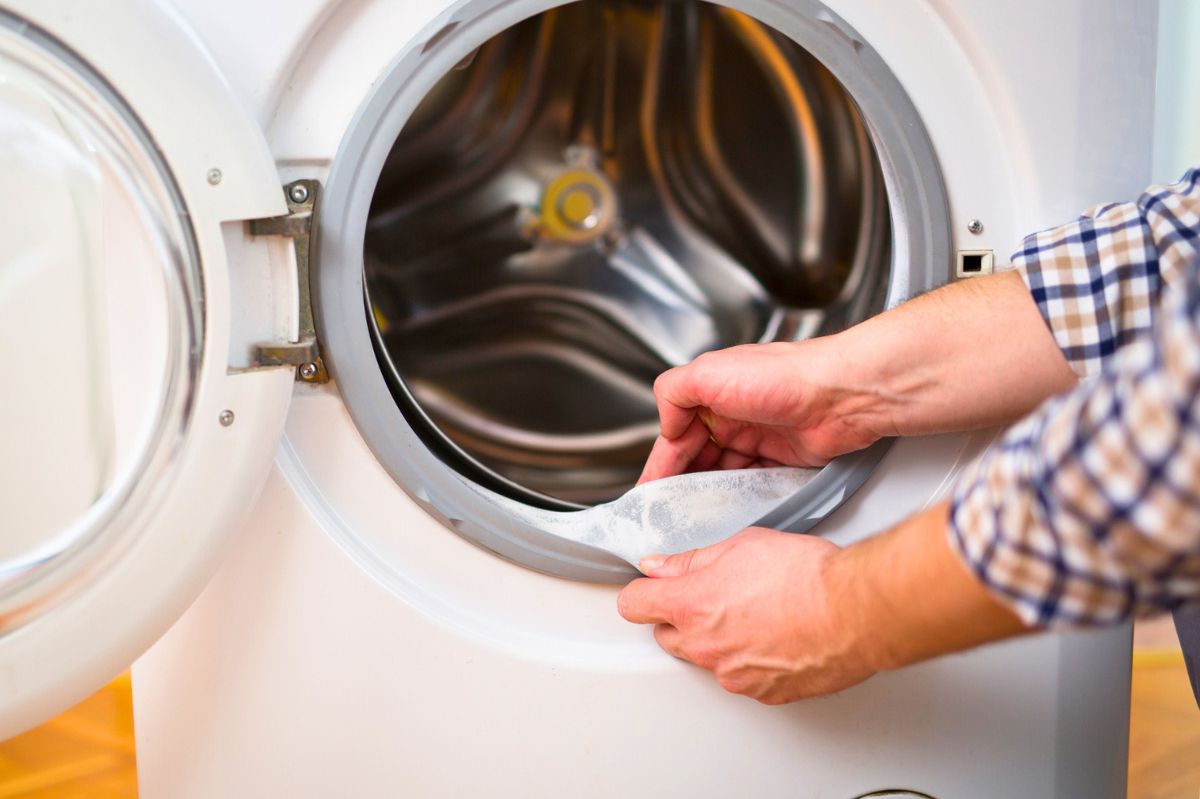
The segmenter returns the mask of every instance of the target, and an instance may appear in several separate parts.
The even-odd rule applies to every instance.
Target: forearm
[[[827,358],[838,365],[831,371],[842,376],[840,413],[853,424],[875,430],[882,435],[916,435],[978,428],[1009,423],[1025,415],[1049,396],[1070,389],[1077,380],[1057,346],[1020,276],[1010,272],[956,283],[917,298],[839,334],[812,342],[810,356]]]
[[[910,518],[885,533],[849,546],[831,558],[824,577],[835,610],[858,648],[877,670],[888,670],[1030,631],[1013,612],[999,603],[957,557],[948,541],[948,503],[941,503]]]

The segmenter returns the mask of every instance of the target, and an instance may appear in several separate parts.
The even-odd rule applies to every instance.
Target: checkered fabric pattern
[[[1150,188],[1136,203],[1103,206],[1067,225],[1030,236],[1014,259],[1067,360],[1084,379],[1074,390],[1052,399],[1014,427],[964,474],[953,496],[950,534],[955,547],[979,578],[1028,623],[1041,626],[1105,624],[1200,599],[1200,169],[1192,169],[1176,185]]]

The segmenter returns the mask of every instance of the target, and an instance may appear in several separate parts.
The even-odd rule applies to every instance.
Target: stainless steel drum
[[[800,339],[841,329],[882,309],[887,294],[892,236],[882,169],[858,107],[831,72],[791,38],[742,13],[702,1],[586,0],[542,13],[503,31],[466,57],[428,93],[399,133],[377,183],[364,236],[365,278],[378,358],[407,419],[426,446],[466,478],[525,502],[565,509],[611,499],[633,484],[658,429],[652,384],[656,375],[705,351],[746,342]]]

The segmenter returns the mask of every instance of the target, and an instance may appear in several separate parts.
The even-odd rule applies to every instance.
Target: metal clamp
[[[255,346],[255,361],[258,366],[275,366],[288,365],[296,367],[296,380],[316,384],[328,382],[329,376],[324,366],[315,329],[311,298],[310,267],[315,237],[318,199],[321,187],[317,180],[303,179],[288,184],[283,188],[290,212],[285,216],[250,221],[250,233],[255,236],[274,235],[289,237],[293,240],[297,269],[299,309],[299,339],[294,342],[274,342],[262,343]]]

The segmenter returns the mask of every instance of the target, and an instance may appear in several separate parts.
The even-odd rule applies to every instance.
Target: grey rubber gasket
[[[352,121],[336,155],[323,192],[320,234],[313,278],[315,314],[325,360],[354,421],[375,456],[394,479],[421,506],[463,537],[509,560],[559,577],[596,582],[624,582],[636,573],[614,556],[543,532],[497,510],[487,490],[464,479],[426,447],[398,407],[376,358],[364,299],[363,250],[366,222],[375,186],[392,145],[411,113],[442,76],[488,39],[519,22],[570,0],[465,0],[451,7],[400,53],[377,81]],[[725,0],[720,4],[749,15],[787,35],[821,61],[844,86],[863,114],[884,173],[893,233],[893,260],[886,301],[888,307],[949,280],[951,260],[948,205],[935,151],[917,110],[886,63],[851,27],[817,0]],[[887,440],[834,461],[800,492],[760,523],[797,532],[810,529],[862,485],[887,450]]]

